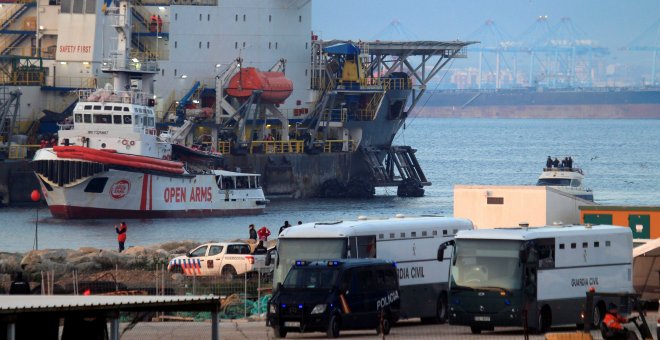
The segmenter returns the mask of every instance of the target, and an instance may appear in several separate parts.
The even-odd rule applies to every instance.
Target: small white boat
[[[572,163],[572,156],[570,162],[548,162],[540,175],[536,184],[538,186],[548,186],[569,194],[589,201],[593,201],[593,195],[592,190],[583,187],[584,173],[581,168],[574,167]],[[558,158],[553,159],[558,160]]]

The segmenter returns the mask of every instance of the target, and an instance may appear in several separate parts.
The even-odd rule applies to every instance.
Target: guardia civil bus
[[[375,258],[394,261],[397,267],[400,285],[401,318],[421,317],[423,322],[445,322],[447,315],[447,298],[449,262],[439,263],[436,258],[438,247],[444,242],[452,239],[457,232],[472,229],[473,225],[469,220],[463,219],[433,216],[411,217],[398,215],[393,218],[370,218],[362,217],[352,221],[322,222],[308,223],[287,228],[279,236],[276,247],[278,256],[275,262],[273,283],[275,287],[280,283],[297,260],[309,260],[351,258]]]
[[[524,326],[525,320],[529,328],[544,332],[554,325],[573,324],[584,324],[586,292],[591,289],[602,292],[633,293],[632,274],[632,233],[629,228],[607,225],[572,225],[531,228],[517,228],[459,231],[454,240],[440,246],[437,259],[445,263],[445,247],[452,244],[453,257],[451,267],[449,299],[449,324],[470,326],[472,334],[502,326]],[[604,316],[607,300],[594,301],[593,320],[588,321],[598,326]]]

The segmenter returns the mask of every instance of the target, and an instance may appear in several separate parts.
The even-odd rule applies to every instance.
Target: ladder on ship
[[[373,147],[369,148],[363,148],[362,150],[374,181],[374,186],[391,186],[400,184],[405,181],[413,181],[422,185],[430,185],[415,155],[416,150],[408,146],[391,146],[389,150],[385,150]],[[384,151],[386,154],[382,162],[380,157]]]

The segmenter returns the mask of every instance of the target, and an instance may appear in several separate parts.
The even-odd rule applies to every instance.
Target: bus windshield
[[[277,258],[273,281],[274,285],[283,281],[289,271],[296,260],[306,260],[335,259],[346,258],[347,248],[347,242],[346,238],[282,238],[278,240]]]
[[[522,241],[472,239],[457,239],[455,261],[451,268],[452,289],[468,288],[472,289],[485,288],[499,288],[507,290],[516,290],[521,288],[522,280],[522,266],[519,259],[519,251]]]
[[[294,267],[289,271],[283,284],[284,288],[311,289],[330,289],[336,283],[339,270],[336,268],[316,268]]]

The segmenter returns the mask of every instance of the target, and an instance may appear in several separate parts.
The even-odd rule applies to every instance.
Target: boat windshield
[[[543,179],[539,179],[536,185],[539,186],[570,186],[571,184],[571,179],[553,178],[541,178]]]
[[[278,242],[277,257],[274,273],[273,285],[282,282],[291,268],[297,260],[309,260],[332,259],[346,258],[347,248],[347,238],[280,238]]]
[[[311,289],[330,289],[336,282],[338,277],[339,271],[336,267],[332,268],[326,267],[313,268],[299,267],[292,267],[283,283],[284,288]]]
[[[522,274],[522,266],[519,259],[519,252],[521,241],[483,239],[457,239],[455,261],[451,268],[452,288],[456,289],[467,288],[471,289],[488,288],[499,288],[507,290],[516,290],[521,288]]]

